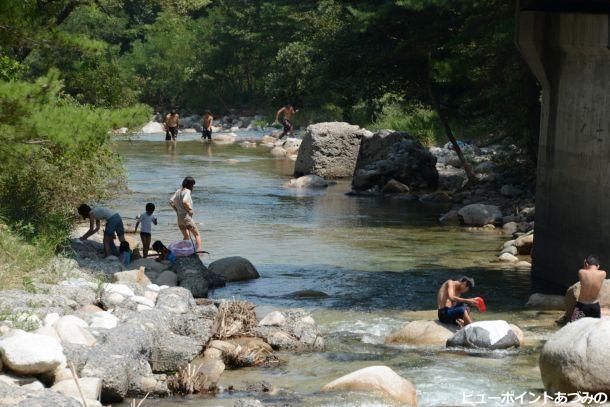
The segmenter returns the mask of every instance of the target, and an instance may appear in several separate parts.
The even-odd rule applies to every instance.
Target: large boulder
[[[386,344],[428,345],[434,345],[445,346],[446,342],[458,331],[458,326],[445,324],[438,321],[431,321],[419,320],[408,323],[399,330],[391,334],[386,340]]]
[[[352,186],[354,190],[368,190],[375,187],[381,190],[392,178],[410,188],[421,189],[435,189],[438,185],[439,177],[436,167],[436,158],[417,140],[405,132],[393,132],[384,130],[371,135],[367,135],[362,138],[353,177]]]
[[[411,406],[417,406],[417,396],[415,387],[407,380],[403,378],[387,366],[373,366],[361,369],[339,378],[325,385],[321,390],[325,392],[347,391],[368,392],[378,393],[391,398],[403,404]]]
[[[565,295],[565,304],[566,316],[569,318],[571,315],[575,306],[580,293],[580,282],[578,282],[569,287]],[[610,312],[610,279],[606,279],[603,283],[598,297],[600,306],[603,312],[605,307]]]
[[[496,205],[475,204],[471,204],[462,208],[458,211],[458,215],[463,223],[470,226],[484,226],[488,224],[496,224],[502,221],[502,212]]]
[[[539,361],[542,380],[546,390],[552,393],[561,392],[572,393],[577,391],[595,393],[610,393],[610,345],[610,318],[605,317],[600,319],[588,318],[583,318],[565,326],[551,336],[542,348]]]
[[[243,281],[245,280],[256,279],[260,277],[259,273],[249,260],[238,256],[224,258],[213,262],[209,266],[209,270],[213,273],[220,275],[225,281],[230,282]]]
[[[448,347],[484,348],[487,349],[504,349],[514,347],[521,347],[523,340],[523,335],[521,331],[514,326],[509,325],[506,321],[499,320],[493,321],[479,321],[468,325],[456,332],[447,342]]]
[[[55,339],[49,336],[40,334],[29,333],[19,330],[14,330],[0,338],[0,355],[2,359],[2,363],[14,373],[26,375],[32,375],[48,373],[54,371],[57,367],[66,362],[61,344]]]
[[[362,137],[371,133],[366,130],[344,122],[329,122],[315,124],[308,126],[299,149],[298,155],[295,165],[294,175],[298,177],[310,174],[317,175],[329,179],[351,177],[354,171]]]
[[[178,257],[173,266],[173,271],[176,273],[179,286],[190,289],[193,294],[196,298],[202,298],[206,296],[202,294],[209,289],[221,287],[225,285],[225,280],[219,275],[207,268],[202,262],[197,254],[185,257]],[[207,287],[204,286],[207,281]]]

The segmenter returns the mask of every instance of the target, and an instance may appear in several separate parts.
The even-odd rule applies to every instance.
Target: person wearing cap
[[[460,326],[464,326],[473,322],[467,305],[477,306],[476,300],[460,297],[476,285],[473,278],[464,276],[459,281],[455,280],[448,280],[443,283],[438,292],[437,298],[438,314],[439,321],[446,324],[451,324]]]

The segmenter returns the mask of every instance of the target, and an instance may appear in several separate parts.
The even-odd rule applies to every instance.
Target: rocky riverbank
[[[97,241],[73,244],[76,259],[56,258],[49,267],[64,269],[65,280],[56,285],[35,284],[30,291],[4,291],[0,297],[0,354],[2,358],[0,380],[0,405],[19,405],[26,400],[37,400],[38,405],[77,406],[83,403],[92,406],[120,401],[128,397],[163,396],[196,392],[217,392],[219,379],[224,369],[279,363],[275,351],[305,352],[324,349],[324,340],[312,317],[303,310],[277,310],[259,321],[253,304],[243,301],[229,301],[221,299],[193,298],[208,296],[200,288],[211,286],[211,281],[231,282],[258,276],[255,267],[244,259],[227,258],[211,264],[209,270],[202,265],[193,271],[195,261],[170,267],[162,263],[141,265],[142,269],[120,271],[122,267],[112,258],[101,259],[101,248]],[[184,275],[197,275],[195,284]],[[167,278],[167,273],[174,273],[173,278]]]

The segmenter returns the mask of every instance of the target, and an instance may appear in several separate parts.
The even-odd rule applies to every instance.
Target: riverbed
[[[167,244],[180,239],[181,235],[175,224],[175,214],[166,202],[188,174],[197,180],[193,195],[195,216],[203,237],[205,263],[228,256],[238,255],[248,258],[259,270],[261,279],[229,285],[212,293],[212,297],[244,299],[255,303],[261,316],[273,309],[300,307],[310,310],[327,338],[326,352],[303,354],[280,353],[281,365],[271,368],[250,368],[224,372],[220,384],[226,388],[264,380],[278,388],[277,394],[255,396],[262,401],[278,405],[329,406],[387,406],[392,402],[370,395],[356,394],[340,395],[318,393],[324,383],[362,367],[380,364],[389,366],[416,386],[421,406],[454,406],[506,393],[543,392],[537,361],[541,341],[555,328],[552,321],[558,314],[527,311],[524,306],[530,291],[529,271],[507,268],[494,261],[499,247],[506,238],[494,231],[469,231],[464,228],[438,225],[438,217],[445,207],[429,206],[398,199],[347,196],[350,181],[340,181],[321,191],[307,191],[284,188],[293,170],[293,161],[272,157],[267,147],[245,148],[238,144],[222,145],[201,142],[197,134],[182,133],[176,142],[165,142],[163,134],[142,135],[117,142],[127,170],[129,193],[110,203],[128,220],[143,211],[147,202],[155,203],[159,225],[153,228],[153,237]],[[475,319],[505,319],[523,328],[528,346],[518,350],[487,352],[464,352],[441,348],[385,346],[385,337],[408,321],[415,319],[433,319],[436,290],[446,278],[456,278],[468,274],[477,280],[473,294],[486,298],[488,313],[474,315]],[[145,406],[232,406],[235,399],[247,396],[238,392],[223,392],[215,397],[199,396],[183,400],[148,400]],[[239,139],[257,140],[263,135],[259,132],[239,132]],[[305,290],[314,290],[324,293],[304,298],[293,293]],[[507,405],[501,400],[490,399],[486,405]]]

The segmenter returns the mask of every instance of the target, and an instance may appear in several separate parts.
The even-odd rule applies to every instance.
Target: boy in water
[[[155,205],[152,203],[147,203],[145,207],[145,211],[138,216],[134,231],[137,232],[138,227],[141,223],[141,230],[140,235],[143,247],[143,255],[146,259],[150,247],[151,241],[152,224],[157,225],[157,218],[153,214],[155,210]]]
[[[285,135],[289,134],[294,138],[294,132],[293,127],[291,122],[293,115],[297,112],[292,105],[286,105],[277,111],[275,120],[273,124],[279,124],[279,117],[282,113],[283,116],[281,120],[281,123],[283,127],[283,131],[279,138],[282,139]]]
[[[206,140],[212,140],[212,127],[213,117],[210,111],[206,110],[204,114],[203,121],[202,135],[202,139]]]
[[[164,124],[166,132],[166,141],[172,140],[176,140],[178,132],[179,125],[180,119],[179,115],[175,109],[165,117]]]
[[[599,301],[599,295],[606,276],[606,272],[600,269],[600,265],[598,257],[594,255],[589,255],[584,261],[584,267],[578,271],[579,276],[580,288],[578,299],[571,316],[571,323],[583,317],[601,318],[601,311]]]
[[[473,322],[468,308],[465,304],[476,306],[476,300],[459,297],[474,287],[474,279],[464,276],[459,281],[453,280],[449,280],[445,281],[439,290],[437,296],[438,317],[440,322],[447,324],[451,324],[460,326],[464,326]]]

